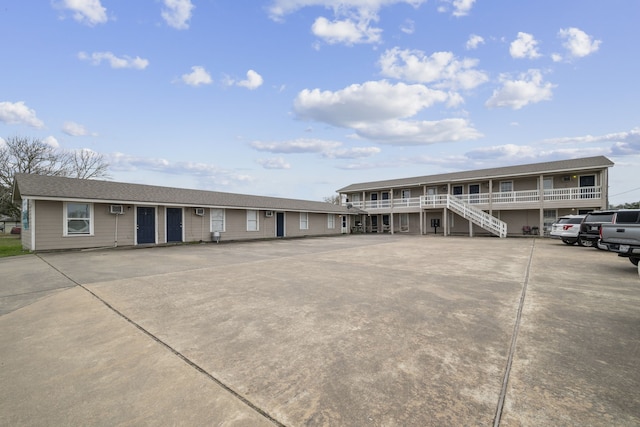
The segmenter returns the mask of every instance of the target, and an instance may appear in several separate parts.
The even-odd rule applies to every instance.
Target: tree
[[[108,171],[108,164],[105,160],[103,155],[88,149],[79,149],[81,150],[74,151],[70,157],[71,162],[70,169],[70,176],[81,179],[106,178],[110,178]]]
[[[15,136],[6,139],[3,144],[0,138],[0,214],[17,217],[20,210],[11,200],[14,177],[16,173],[26,173],[42,175],[75,177],[83,179],[108,177],[108,165],[105,161],[103,156],[90,150],[65,151],[46,143],[39,139]]]
[[[325,197],[324,196],[323,201],[329,203],[339,205],[341,204],[341,198],[340,194],[333,194],[335,195]]]

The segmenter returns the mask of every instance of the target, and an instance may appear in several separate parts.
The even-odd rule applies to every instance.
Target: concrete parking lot
[[[0,425],[74,425],[135,426],[147,425],[294,426],[640,426],[640,283],[637,270],[628,260],[590,248],[572,247],[544,238],[483,238],[383,235],[354,235],[341,237],[36,254],[0,260]]]

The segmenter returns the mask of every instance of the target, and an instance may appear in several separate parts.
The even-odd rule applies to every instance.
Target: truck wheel
[[[593,247],[594,245],[594,241],[579,237],[577,242],[578,242],[579,245],[585,247]]]
[[[573,245],[577,242],[574,241],[571,241],[564,239],[562,239],[563,243],[567,244],[568,245]]]
[[[638,266],[639,264],[640,259],[638,258],[629,258],[629,260],[633,265]]]

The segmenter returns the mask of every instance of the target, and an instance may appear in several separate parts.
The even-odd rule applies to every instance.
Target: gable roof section
[[[544,173],[554,173],[610,167],[615,164],[606,157],[602,156],[590,157],[513,166],[458,172],[440,174],[397,179],[357,183],[342,188],[336,191],[341,193],[379,189],[393,188],[464,181],[533,175]]]
[[[138,204],[169,205],[195,207],[254,209],[345,214],[354,214],[356,210],[325,202],[321,202],[261,196],[156,186],[106,181],[58,177],[28,174],[15,174],[14,199],[26,198],[50,200],[66,200],[87,201],[120,204]]]

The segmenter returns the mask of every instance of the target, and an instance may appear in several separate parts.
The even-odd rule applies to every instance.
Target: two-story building
[[[525,234],[547,233],[552,223],[561,215],[585,213],[592,210],[608,208],[608,168],[613,167],[613,162],[603,156],[592,157],[442,174],[352,184],[338,190],[344,204],[367,211],[358,221],[362,224],[353,231],[426,234],[437,233],[446,235],[457,234],[492,234],[502,237]]]

